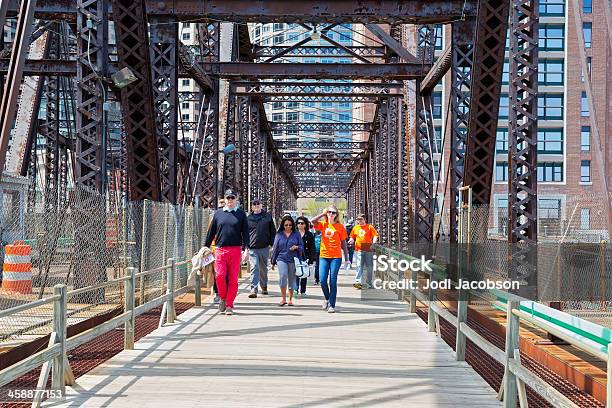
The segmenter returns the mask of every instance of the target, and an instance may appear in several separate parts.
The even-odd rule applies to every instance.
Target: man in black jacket
[[[248,298],[257,298],[258,286],[261,286],[262,294],[267,295],[268,272],[267,268],[270,249],[274,242],[276,231],[275,225],[271,215],[263,210],[261,200],[254,198],[251,202],[252,211],[247,218],[249,229],[250,240],[249,251],[249,258],[251,277],[251,292]]]

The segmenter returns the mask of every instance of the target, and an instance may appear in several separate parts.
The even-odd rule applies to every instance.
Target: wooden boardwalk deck
[[[193,308],[179,316],[181,321],[156,330],[136,343],[135,350],[122,352],[86,375],[77,379],[77,387],[68,387],[66,402],[46,406],[95,407],[269,407],[367,407],[371,406],[424,407],[500,407],[494,392],[466,363],[454,362],[450,347],[428,330],[416,315],[409,314],[404,303],[389,301],[361,301],[360,292],[352,288],[350,276],[340,276],[338,314],[328,314],[321,310],[322,293],[319,287],[308,286],[308,298],[298,299],[294,307],[278,307],[278,288],[271,284],[270,296],[247,299],[246,284],[242,283],[234,316],[220,315],[213,307]]]

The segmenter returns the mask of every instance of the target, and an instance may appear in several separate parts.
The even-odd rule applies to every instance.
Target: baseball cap
[[[262,201],[260,200],[261,199],[255,198],[251,200],[251,205],[257,205],[262,204]]]
[[[229,188],[225,190],[224,197],[232,196],[237,197],[238,195],[234,189],[230,188]]]

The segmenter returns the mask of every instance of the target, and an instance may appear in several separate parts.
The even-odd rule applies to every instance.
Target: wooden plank
[[[352,276],[340,274],[337,313],[329,314],[321,309],[322,296],[320,287],[308,286],[308,297],[295,299],[295,307],[278,307],[279,291],[272,278],[268,286],[271,295],[248,299],[249,285],[243,284],[235,303],[234,316],[224,316],[210,303],[184,312],[176,323],[159,328],[134,345],[134,350],[125,350],[78,379],[78,389],[68,388],[67,402],[63,406],[167,407],[171,405],[188,407],[225,405],[238,406],[400,406],[449,407],[468,405],[472,407],[501,407],[493,389],[465,363],[455,361],[450,347],[434,333],[428,333],[426,324],[398,301],[363,300],[361,291],[351,288]]]
[[[526,390],[524,381],[517,377],[517,385],[518,393],[520,408],[528,408],[528,402]],[[521,366],[521,360],[520,353],[519,349],[514,349],[514,360]]]
[[[45,389],[47,384],[48,379],[51,369],[51,361],[47,361],[43,363],[37,384],[36,389],[39,390]],[[34,398],[32,403],[32,407],[35,408],[39,407],[42,401],[42,393],[37,393]],[[50,347],[57,343],[57,336],[55,332],[51,332],[49,340],[48,347]]]

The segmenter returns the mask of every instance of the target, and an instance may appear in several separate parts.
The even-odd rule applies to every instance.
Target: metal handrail
[[[21,375],[43,364],[40,376],[39,383],[46,383],[46,379],[51,371],[53,388],[60,389],[64,395],[65,385],[71,385],[75,382],[66,355],[67,351],[76,347],[124,324],[124,349],[134,349],[135,320],[136,316],[163,304],[159,325],[174,322],[175,316],[174,299],[188,290],[191,286],[187,285],[177,289],[174,288],[176,266],[188,265],[192,260],[185,260],[177,263],[170,257],[166,265],[150,270],[137,273],[135,268],[127,268],[127,275],[98,284],[73,290],[68,292],[65,285],[55,285],[53,296],[24,304],[0,312],[0,318],[53,302],[53,329],[48,347],[0,371],[0,386],[5,385]],[[97,289],[123,282],[125,287],[125,301],[123,313],[67,339],[66,330],[68,316],[67,309],[67,301],[69,297]],[[168,270],[172,271],[166,275],[166,293],[136,307],[135,303],[136,277],[141,277],[153,273]],[[201,306],[201,279],[196,275],[195,286],[196,306]],[[39,401],[35,401],[34,405],[38,405]]]
[[[524,383],[528,384],[541,396],[556,407],[578,407],[576,405],[533,373],[522,366],[520,362],[519,339],[519,331],[520,319],[562,339],[593,356],[607,362],[607,393],[606,408],[612,408],[612,341],[608,344],[606,353],[582,340],[587,338],[577,333],[567,334],[552,322],[542,321],[521,310],[520,302],[526,299],[510,293],[497,290],[489,292],[466,291],[457,301],[457,316],[452,315],[449,311],[439,306],[435,300],[435,292],[430,288],[428,295],[417,289],[407,289],[410,294],[410,312],[416,312],[416,301],[423,303],[428,308],[428,326],[430,331],[436,331],[436,320],[439,315],[457,329],[455,355],[457,361],[465,361],[466,340],[468,339],[504,366],[505,373],[499,398],[503,398],[505,407],[516,407],[518,401],[526,400]],[[468,304],[467,295],[474,296],[490,301],[493,307],[504,308],[507,314],[506,341],[506,350],[502,351],[467,325],[467,310]],[[418,258],[375,244],[373,249],[394,257],[409,260]],[[447,276],[445,269],[438,265],[432,265],[433,273],[421,272],[428,276],[439,274]],[[491,299],[497,299],[501,293],[507,302],[504,306]],[[414,280],[417,272],[413,272]]]

